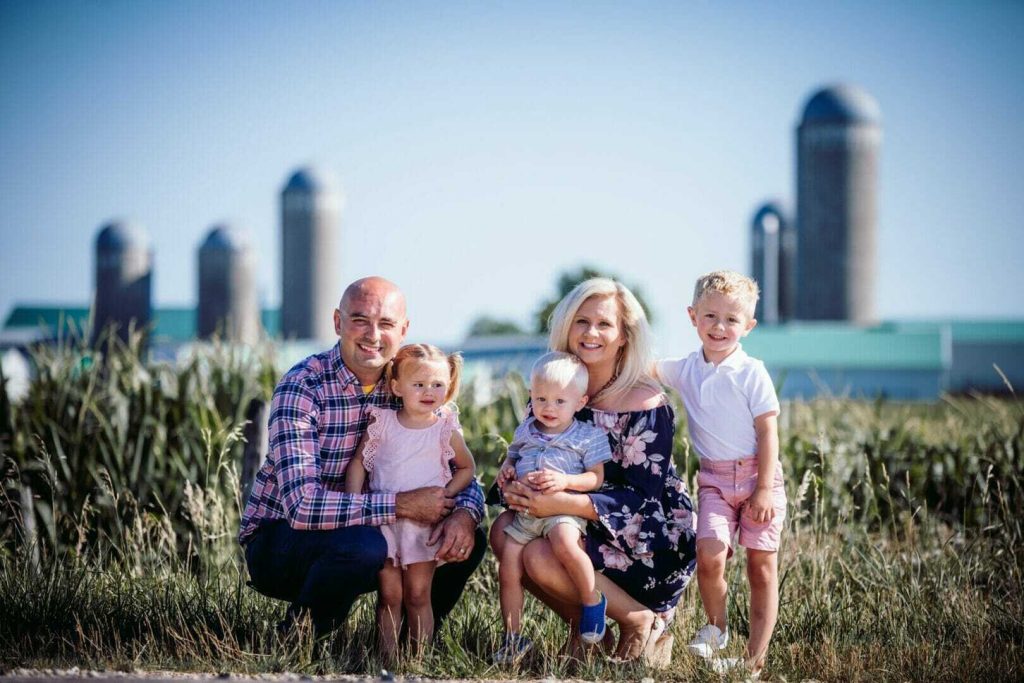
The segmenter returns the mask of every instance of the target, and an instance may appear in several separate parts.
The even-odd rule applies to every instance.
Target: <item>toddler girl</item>
[[[368,472],[370,491],[396,493],[432,486],[444,486],[446,496],[452,497],[471,483],[474,476],[474,462],[464,440],[452,401],[457,393],[462,360],[458,354],[447,355],[432,345],[417,344],[401,347],[387,369],[386,380],[392,393],[402,399],[402,407],[396,411],[380,407],[368,407],[371,418],[366,434],[346,472],[345,485],[347,492],[362,492]],[[427,546],[433,526],[406,519],[380,527],[388,546],[388,558],[379,575],[380,593],[378,611],[382,655],[389,660],[396,656],[403,606],[409,621],[409,639],[418,648],[431,639],[434,625],[430,592],[435,566],[435,550]]]

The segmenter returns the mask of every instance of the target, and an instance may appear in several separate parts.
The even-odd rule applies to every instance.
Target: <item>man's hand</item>
[[[527,477],[528,481],[535,489],[544,493],[553,493],[566,490],[568,487],[568,478],[566,474],[554,470],[544,469],[537,472],[531,472]]]
[[[435,555],[435,560],[449,562],[458,562],[466,560],[469,556],[474,546],[474,535],[476,523],[471,514],[463,509],[459,509],[435,527],[427,542],[428,546],[439,545]]]
[[[758,523],[767,523],[772,521],[776,513],[773,504],[771,489],[756,488],[754,492],[747,502],[745,511],[748,518]]]
[[[454,500],[446,496],[443,488],[435,486],[422,488],[396,494],[396,516],[428,524],[435,524],[445,517],[454,508]]]

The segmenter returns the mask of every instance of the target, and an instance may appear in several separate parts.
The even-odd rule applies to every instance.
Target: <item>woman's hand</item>
[[[525,512],[533,515],[530,507],[537,492],[523,482],[513,479],[506,482],[503,491],[504,498],[509,508],[517,512]]]
[[[534,489],[520,481],[516,480],[508,483],[504,491],[504,498],[510,509],[519,512],[524,512],[539,518],[562,514],[572,515],[595,521],[597,515],[588,495],[565,492],[545,493]]]
[[[529,473],[527,476],[529,482],[539,490],[545,493],[553,493],[566,490],[568,488],[568,478],[566,474],[554,470],[546,469]]]

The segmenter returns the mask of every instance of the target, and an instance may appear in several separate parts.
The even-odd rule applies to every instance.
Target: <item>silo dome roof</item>
[[[230,224],[220,224],[212,227],[205,240],[201,248],[203,251],[212,250],[237,251],[248,247],[249,242],[247,233]]]
[[[782,229],[787,220],[786,215],[779,201],[769,201],[762,204],[754,216],[752,224],[755,229],[762,230],[769,232],[776,232]],[[770,216],[773,220],[773,224],[768,226]]]
[[[754,222],[757,223],[761,222],[765,216],[772,214],[784,219],[786,215],[780,202],[774,200],[770,200],[761,205],[755,214],[754,218]]]
[[[96,238],[96,247],[104,249],[123,249],[131,247],[138,248],[146,248],[149,242],[147,233],[140,225],[124,220],[113,220],[102,227]]]
[[[293,173],[285,187],[284,191],[297,190],[312,192],[326,192],[335,191],[337,187],[337,180],[333,174],[321,168],[309,166],[298,169]]]
[[[846,84],[837,84],[818,91],[809,99],[804,109],[802,120],[802,125],[823,123],[830,124],[858,123],[867,124],[877,124],[881,122],[881,113],[878,103],[869,93],[857,86]]]

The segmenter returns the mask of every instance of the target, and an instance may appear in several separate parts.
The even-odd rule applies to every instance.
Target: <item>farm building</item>
[[[867,327],[831,322],[797,322],[775,326],[760,326],[744,340],[744,350],[765,362],[782,398],[810,398],[821,394],[862,398],[883,397],[900,400],[933,400],[947,392],[1009,393],[1007,382],[1016,389],[1024,387],[1024,320],[895,321]],[[527,374],[534,360],[546,350],[547,337],[539,336],[469,337],[459,345],[467,364],[467,378],[500,378],[509,372]],[[73,329],[81,330],[89,319],[86,307],[18,306],[9,314],[0,333],[0,351],[53,340]],[[174,359],[195,342],[197,318],[195,309],[170,307],[153,309],[152,353],[161,358]],[[278,343],[278,365],[285,368],[322,346],[314,341]],[[276,309],[263,309],[261,318],[263,329],[272,339],[278,335],[280,315]]]
[[[766,363],[781,397],[787,399],[828,395],[867,398],[883,397],[900,400],[933,400],[947,392],[1010,393],[1000,371],[1014,388],[1024,387],[1024,321],[933,321],[891,322],[865,328],[841,323],[798,323],[759,327],[744,340],[744,350]],[[546,337],[484,337],[467,339],[462,345],[463,356],[474,373],[500,377],[509,371],[528,372],[533,360],[546,350]]]

